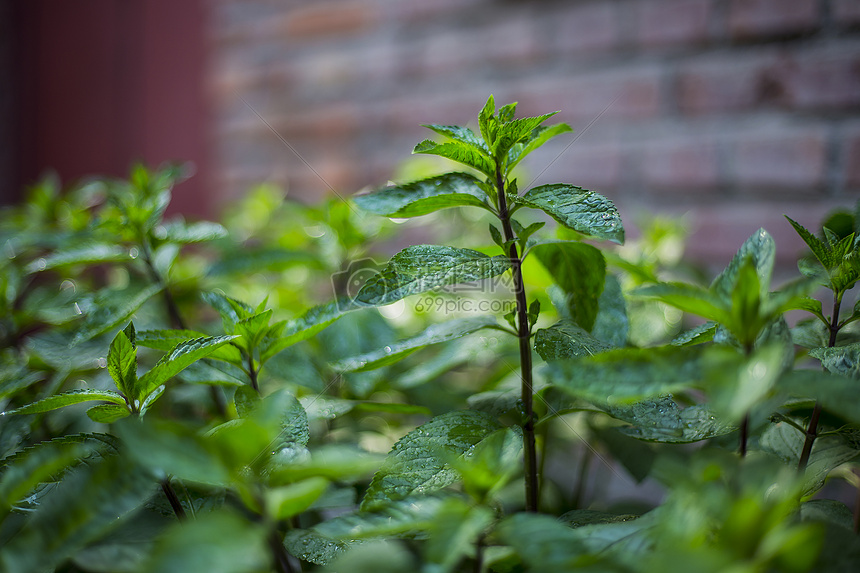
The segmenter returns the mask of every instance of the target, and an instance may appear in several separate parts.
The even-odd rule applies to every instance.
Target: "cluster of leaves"
[[[816,234],[789,220],[813,253],[799,263],[802,276],[774,290],[775,241],[762,229],[744,242],[724,271],[706,286],[699,275],[680,283],[678,258],[664,247],[678,237],[670,224],[653,225],[636,246],[614,251],[597,248],[596,241],[624,242],[623,222],[611,200],[567,183],[518,190],[519,162],[550,139],[571,130],[566,124],[542,125],[552,114],[516,119],[516,103],[496,109],[492,96],[478,116],[478,132],[462,126],[428,125],[446,141],[423,141],[413,151],[457,161],[469,171],[441,174],[314,207],[296,205],[265,185],[251,192],[220,224],[164,218],[173,186],[182,179],[182,168],[134,168],[128,180],[91,180],[61,194],[51,178],[32,188],[26,203],[2,213],[0,278],[0,569],[19,572],[324,571],[802,571],[852,570],[859,565],[858,510],[819,495],[831,477],[860,485],[852,470],[860,450],[860,343],[853,329],[860,306],[843,313],[845,295],[860,278],[860,213],[838,213]],[[485,243],[472,246],[411,245],[376,266],[371,238],[393,229],[381,217],[430,220],[441,209],[475,207],[490,221]],[[403,301],[417,295],[453,299],[465,292],[487,297],[507,296],[514,309],[506,314],[446,313],[411,309]],[[662,494],[631,499],[588,492],[611,477],[659,486]],[[833,292],[830,315],[812,295],[823,287]],[[790,328],[784,313],[801,310],[812,316]],[[694,326],[680,331],[682,312]],[[487,229],[480,217],[461,220]]]

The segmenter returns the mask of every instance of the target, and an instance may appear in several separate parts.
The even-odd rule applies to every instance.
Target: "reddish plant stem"
[[[812,448],[817,436],[818,424],[822,409],[820,403],[816,401],[806,432],[805,440],[798,464],[798,471],[804,472],[808,464]],[[841,302],[841,297],[834,296],[834,301],[831,319],[829,327],[829,338],[828,347],[835,347],[839,326],[838,318]],[[860,504],[857,509],[860,510]]]
[[[511,262],[516,301],[516,307],[522,383],[521,397],[524,413],[523,431],[525,478],[525,499],[526,511],[538,512],[538,482],[537,461],[535,440],[533,400],[532,358],[530,342],[530,328],[528,320],[528,308],[522,273],[522,262],[519,255],[516,243],[512,242],[508,254]],[[505,181],[501,170],[497,166],[496,175],[496,184],[498,195],[499,215],[503,228],[505,241],[514,241],[515,237],[511,224],[505,189]]]
[[[178,520],[183,521],[185,520],[187,516],[175,491],[170,483],[170,476],[166,476],[160,483],[163,492],[167,498],[170,504],[172,509]]]

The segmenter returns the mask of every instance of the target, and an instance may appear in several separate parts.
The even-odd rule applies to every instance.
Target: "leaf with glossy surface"
[[[441,156],[463,164],[473,168],[489,176],[494,176],[495,165],[491,157],[480,149],[474,146],[457,141],[451,141],[443,143],[437,143],[431,140],[425,140],[415,146],[412,153],[419,154],[429,154]]]
[[[451,485],[459,478],[458,473],[449,465],[448,458],[462,454],[492,432],[499,429],[500,425],[490,416],[481,412],[467,411],[450,412],[436,417],[412,431],[398,441],[391,450],[381,468],[376,474],[366,492],[361,505],[362,509],[369,509],[379,502],[387,500],[400,500],[412,495],[430,493]]]
[[[479,181],[474,176],[464,173],[448,173],[408,184],[387,186],[368,194],[354,196],[353,200],[360,208],[378,215],[403,218],[425,215],[445,208],[463,206],[475,206],[489,209],[484,191],[479,187]]]
[[[87,415],[93,422],[108,424],[129,416],[131,413],[126,405],[112,404],[104,404],[92,407],[87,410]]]
[[[328,480],[318,477],[312,477],[296,483],[266,489],[264,495],[267,515],[275,519],[288,519],[308,509],[323,493],[329,486]]]
[[[117,387],[122,394],[129,397],[133,396],[133,390],[137,381],[137,362],[136,349],[134,343],[125,331],[119,331],[111,344],[107,358],[107,369]],[[130,333],[134,337],[133,325],[129,323]]]
[[[431,527],[434,519],[444,502],[444,498],[436,496],[414,496],[397,500],[382,500],[371,510],[364,509],[325,521],[313,527],[313,530],[329,538],[340,540],[362,539],[410,535],[427,530]]]
[[[425,559],[435,573],[451,573],[464,557],[473,553],[475,541],[494,520],[494,515],[490,508],[478,505],[474,506],[459,498],[450,498],[445,500],[437,512],[428,531],[428,539],[424,552]]]
[[[614,204],[608,199],[597,193],[567,184],[550,184],[533,188],[517,199],[518,203],[534,208],[542,210],[566,227],[592,237],[609,240],[620,244],[624,243],[624,231],[620,216]]]
[[[558,113],[557,111],[539,116],[516,119],[500,122],[493,149],[496,158],[501,159],[506,157],[511,149],[515,144],[527,141],[535,129],[539,127],[541,123]]]
[[[343,553],[349,546],[348,542],[336,540],[320,534],[313,530],[292,529],[286,533],[284,544],[290,554],[304,561],[320,565],[325,565]]]
[[[532,251],[556,282],[570,297],[569,301],[571,314],[579,325],[587,331],[591,332],[597,316],[600,296],[604,288],[606,273],[606,264],[602,254],[598,249],[588,244],[576,242],[561,242],[557,243],[547,243],[534,246]]]
[[[30,414],[41,413],[72,405],[90,401],[106,401],[114,404],[125,405],[125,400],[119,393],[108,390],[82,389],[54,395],[10,411],[4,412],[3,415],[20,414]]]
[[[183,221],[171,221],[155,228],[153,234],[157,239],[185,244],[209,241],[224,237],[228,235],[227,230],[221,225],[217,223],[205,221],[201,221],[192,223],[186,223]]]
[[[281,335],[265,345],[260,351],[260,359],[263,364],[275,355],[288,347],[312,337],[339,319],[345,314],[360,307],[354,304],[352,300],[343,298],[332,302],[314,307],[298,318],[287,322]]]
[[[335,370],[359,372],[367,371],[382,367],[396,362],[415,351],[427,346],[457,339],[482,329],[497,325],[496,317],[488,316],[456,319],[432,325],[418,335],[384,347],[374,351],[335,362],[331,365]]]
[[[540,147],[545,143],[556,136],[574,130],[564,122],[550,126],[541,126],[533,130],[529,138],[522,142],[512,146],[508,155],[508,161],[507,168],[510,170],[529,154]]]
[[[360,290],[355,298],[356,302],[366,305],[383,306],[395,302],[413,294],[423,293],[438,287],[475,281],[493,277],[503,273],[510,268],[510,260],[503,256],[491,257],[475,250],[435,245],[420,245],[408,247],[396,254],[381,272],[371,277]]]
[[[706,404],[694,405],[681,409],[673,399],[667,396],[643,401],[627,406],[608,406],[605,411],[614,418],[630,423],[631,427],[618,428],[622,434],[645,441],[664,443],[691,443],[727,434],[737,430],[734,426],[718,418]]]
[[[627,304],[619,280],[613,275],[607,274],[605,280],[604,287],[598,301],[598,311],[591,333],[594,337],[616,347],[622,347],[626,346],[629,329],[629,321],[627,313]]]
[[[137,345],[167,352],[171,350],[181,343],[194,339],[208,337],[205,333],[190,330],[172,329],[156,330],[137,331],[136,336]],[[235,364],[243,364],[241,352],[237,347],[229,344],[219,347],[206,357],[210,359],[226,361]]]
[[[561,321],[546,329],[540,329],[535,333],[534,342],[535,351],[547,362],[594,355],[612,349],[613,346],[594,337],[575,323],[568,321]]]
[[[775,258],[775,244],[773,238],[764,229],[760,229],[746,240],[725,269],[713,281],[709,290],[726,302],[731,301],[741,269],[749,259],[753,267],[759,283],[762,299],[766,296],[768,287],[771,283],[771,279]]]
[[[860,381],[860,343],[855,343],[846,346],[814,348],[809,351],[809,355],[814,357],[821,361],[823,367],[834,374],[839,374]]]
[[[237,338],[235,335],[227,336],[206,337],[193,339],[180,343],[158,361],[155,366],[139,378],[133,399],[142,401],[159,386],[166,382],[192,363],[205,357],[221,346]]]

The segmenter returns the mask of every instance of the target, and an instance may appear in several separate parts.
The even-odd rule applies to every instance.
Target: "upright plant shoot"
[[[491,237],[504,253],[499,257],[486,257],[474,251],[437,246],[410,247],[395,256],[381,275],[384,279],[369,281],[356,297],[358,304],[385,304],[440,285],[492,277],[510,268],[516,302],[515,311],[506,317],[518,339],[520,354],[523,446],[524,452],[526,510],[538,511],[538,468],[535,444],[531,337],[540,309],[536,300],[529,303],[523,280],[522,263],[532,248],[541,244],[540,259],[564,291],[565,283],[576,283],[577,269],[556,267],[572,260],[581,260],[580,251],[596,249],[576,241],[562,242],[541,240],[533,235],[545,225],[542,221],[525,227],[513,215],[523,207],[542,211],[564,226],[588,237],[623,242],[624,232],[617,209],[608,199],[596,193],[568,184],[552,184],[533,187],[520,196],[516,179],[511,179],[511,172],[523,158],[555,136],[572,130],[564,123],[547,126],[541,125],[557,112],[515,120],[516,103],[505,105],[497,110],[491,95],[478,117],[480,136],[465,126],[425,125],[448,140],[441,143],[426,139],[414,148],[413,153],[438,155],[465,165],[477,171],[477,176],[469,173],[450,173],[403,185],[389,186],[354,199],[359,206],[376,214],[393,217],[414,217],[450,207],[475,206],[487,210],[498,219],[502,231],[490,224]],[[412,279],[409,283],[422,285],[419,289],[403,288],[405,275]],[[452,263],[441,274],[438,261],[440,256]],[[592,325],[580,324],[588,330]]]

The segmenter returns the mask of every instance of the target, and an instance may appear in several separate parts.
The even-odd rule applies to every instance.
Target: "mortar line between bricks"
[[[294,155],[312,172],[316,175],[325,186],[350,208],[354,213],[359,214],[348,200],[347,200],[330,185],[320,174],[264,117],[246,100],[237,92],[233,92],[257,117]]]

